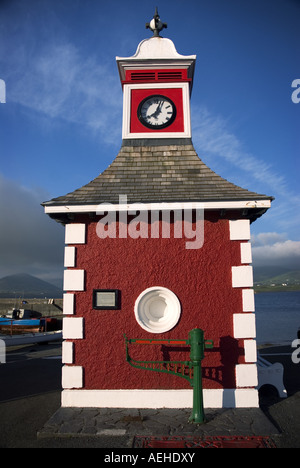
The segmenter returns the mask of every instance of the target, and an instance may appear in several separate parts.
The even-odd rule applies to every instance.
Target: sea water
[[[281,292],[273,292],[259,293],[255,294],[256,317],[257,339],[257,344],[274,343],[290,343],[297,338],[297,332],[300,327],[300,291]]]

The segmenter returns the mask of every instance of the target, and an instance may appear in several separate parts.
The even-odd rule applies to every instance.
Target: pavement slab
[[[38,433],[38,438],[64,437],[67,435],[72,437],[108,435],[113,436],[125,435],[129,437],[137,435],[187,435],[196,434],[200,436],[211,435],[249,435],[263,436],[280,433],[260,408],[252,408],[209,410],[206,411],[207,422],[202,424],[188,423],[191,409],[163,409],[157,410],[110,408],[99,409],[87,408],[59,408]]]

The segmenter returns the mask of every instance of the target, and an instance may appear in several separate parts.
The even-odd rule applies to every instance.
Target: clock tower
[[[146,26],[153,31],[153,37],[143,40],[139,45],[135,54],[131,57],[116,57],[124,95],[123,102],[123,128],[122,132],[123,140],[142,139],[159,140],[169,138],[191,138],[190,103],[196,55],[186,56],[178,54],[172,41],[160,36],[159,32],[168,25],[161,22],[156,9],[154,17]]]
[[[136,53],[130,57],[116,57],[123,90],[123,124],[121,149],[108,167],[87,184],[71,192],[43,203],[45,213],[65,226],[65,247],[62,392],[62,406],[93,407],[181,408],[192,406],[192,389],[187,381],[166,373],[148,373],[127,365],[123,334],[130,338],[170,340],[187,337],[192,329],[200,327],[214,343],[214,348],[207,353],[203,361],[204,407],[241,407],[258,406],[255,314],[250,235],[250,225],[271,206],[272,197],[250,191],[224,179],[208,167],[197,154],[191,138],[190,99],[192,89],[196,55],[185,56],[178,54],[172,41],[159,35],[166,24],[161,22],[156,10],[154,17],[148,25],[154,36],[139,43]],[[136,359],[148,361],[186,361],[190,354],[185,348],[143,347]]]

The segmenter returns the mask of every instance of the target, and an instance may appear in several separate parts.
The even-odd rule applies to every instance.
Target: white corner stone
[[[236,383],[237,387],[255,387],[258,385],[257,368],[256,364],[240,364],[236,365]]]
[[[243,289],[242,292],[242,299],[243,311],[246,312],[253,312],[255,311],[255,307],[254,290],[252,289]]]
[[[256,340],[250,339],[248,340],[244,340],[244,344],[245,360],[246,363],[255,363],[257,360],[257,347]]]
[[[84,289],[84,270],[65,270],[64,273],[64,283],[63,287],[64,291],[83,291]]]
[[[256,337],[256,333],[255,314],[252,313],[248,314],[241,313],[243,314],[241,314],[238,313],[233,315],[234,334],[234,338],[240,339],[241,338],[254,338]]]
[[[73,246],[67,246],[65,247],[64,258],[64,267],[75,267],[75,262],[76,248]]]
[[[72,315],[74,314],[75,298],[75,294],[69,293],[64,293],[63,296],[63,314],[66,315]]]
[[[74,345],[73,342],[69,341],[63,341],[62,346],[62,363],[67,364],[72,364],[73,362],[73,349]]]
[[[240,220],[230,220],[229,222],[230,236],[230,240],[249,240],[250,238],[250,221],[247,219],[242,219]]]
[[[259,398],[257,389],[253,388],[240,388],[236,390],[235,394],[236,408],[251,408],[255,407],[258,408],[259,406]]]
[[[241,254],[241,263],[243,264],[247,264],[252,263],[252,254],[251,243],[249,242],[244,242],[240,244]]]
[[[83,329],[84,319],[81,317],[64,317],[63,320],[63,339],[83,339]]]
[[[74,388],[82,388],[83,386],[83,368],[80,366],[72,366],[64,365],[62,368],[62,387],[67,389]]]
[[[253,285],[253,271],[252,266],[232,266],[232,287],[236,288],[239,287],[252,287]]]
[[[70,223],[72,224],[67,224],[65,228],[65,244],[85,244],[86,240],[86,225],[82,223]]]

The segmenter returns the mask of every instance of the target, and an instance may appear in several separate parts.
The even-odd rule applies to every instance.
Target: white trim
[[[246,287],[252,287],[253,285],[253,271],[252,266],[232,266],[232,286],[233,288]]]
[[[83,339],[83,335],[84,333],[83,329],[84,319],[81,317],[64,317],[63,320],[63,339]]]
[[[217,201],[207,202],[183,202],[179,203],[175,202],[166,203],[152,203],[114,204],[106,203],[94,205],[74,205],[46,206],[44,208],[46,214],[63,213],[85,213],[101,211],[110,212],[115,212],[137,210],[141,211],[146,210],[160,210],[158,211],[167,210],[192,209],[205,209],[209,210],[226,209],[239,209],[270,208],[271,204],[271,200],[246,200],[242,201],[225,201],[221,202]]]
[[[172,65],[176,59],[180,63],[188,63],[196,61],[196,55],[183,55],[178,53],[174,44],[172,40],[167,38],[153,36],[143,40],[139,43],[136,51],[133,56],[125,57],[121,57],[117,56],[115,61],[119,62],[122,61],[130,64],[135,61],[145,60],[145,63],[149,63],[149,67],[152,67],[152,63],[156,63],[157,60],[161,67],[161,60],[169,60]]]
[[[237,364],[236,367],[236,383],[237,387],[256,387],[258,384],[257,368],[256,364]]]
[[[74,304],[75,294],[65,293],[63,295],[63,314],[66,315],[73,315],[74,313]]]
[[[128,390],[62,390],[62,407],[91,407],[104,408],[108,407],[113,408],[192,408],[193,404],[193,390],[149,390],[132,389]],[[259,407],[258,397],[258,393],[257,389],[203,389],[204,408],[224,408]]]
[[[84,223],[71,223],[66,225],[65,230],[65,244],[85,244],[86,226]]]
[[[84,276],[85,270],[81,270],[77,269],[79,270],[66,270],[64,271],[64,275],[63,290],[66,291],[84,291]]]
[[[67,246],[65,247],[64,256],[64,267],[75,267],[76,248],[73,246]]]
[[[191,138],[190,102],[189,95],[189,83],[184,83],[178,82],[176,83],[159,83],[127,84],[124,85],[123,101],[123,114],[122,137],[124,139],[141,139],[145,138],[150,139],[175,138]],[[130,133],[131,115],[131,91],[135,89],[171,89],[175,88],[182,89],[184,130],[183,132],[146,132]]]
[[[237,220],[230,220],[229,222],[230,236],[230,240],[249,240],[250,238],[250,221],[247,219],[239,219]]]
[[[234,338],[254,338],[256,337],[256,333],[255,314],[251,313],[235,313],[237,314],[233,314]]]
[[[71,389],[72,388],[82,388],[83,386],[83,368],[80,366],[72,366],[64,365],[62,368],[62,387],[65,388]]]
[[[62,363],[65,364],[73,364],[73,350],[74,346],[73,342],[69,341],[63,341],[62,344]]]
[[[243,264],[247,264],[252,263],[252,254],[251,243],[249,242],[243,242],[240,244],[241,256],[241,263]]]
[[[254,312],[255,310],[255,305],[254,290],[252,289],[243,289],[242,292],[242,297],[243,311],[246,312]]]

